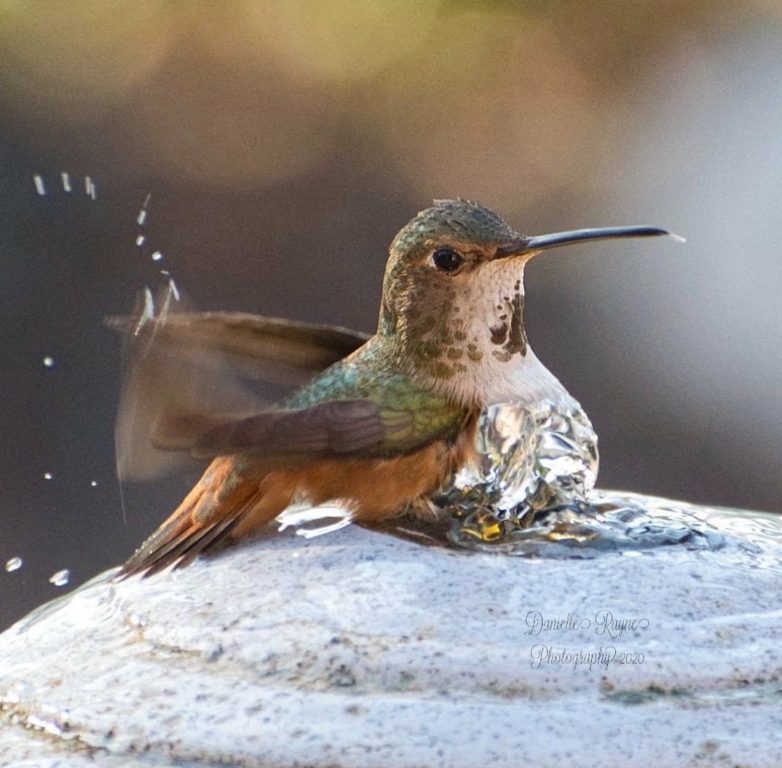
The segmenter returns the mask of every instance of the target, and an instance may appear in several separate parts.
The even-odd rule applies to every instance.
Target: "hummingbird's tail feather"
[[[145,545],[124,565],[120,573],[120,579],[140,572],[148,576],[163,570],[173,564],[178,568],[187,564],[211,545],[226,537],[238,521],[238,514],[234,513],[209,525],[203,526],[192,525],[177,536],[157,549],[146,550]]]
[[[291,493],[279,493],[277,488],[265,488],[265,483],[256,477],[238,477],[230,457],[222,457],[215,460],[205,474],[178,507],[123,565],[116,578],[123,579],[138,574],[151,575],[173,565],[178,568],[188,564],[199,555],[213,548],[233,534],[237,527],[253,530],[261,527],[279,514],[290,502]]]

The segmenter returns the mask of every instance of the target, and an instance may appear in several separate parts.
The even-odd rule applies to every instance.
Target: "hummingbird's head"
[[[394,334],[400,343],[404,358],[415,372],[444,385],[446,389],[462,389],[463,379],[484,368],[489,360],[509,360],[515,355],[525,356],[528,349],[523,319],[523,266],[526,259],[519,250],[527,239],[508,225],[499,215],[477,203],[458,199],[434,201],[434,206],[418,213],[393,239],[385,274],[380,321],[380,333]],[[505,254],[508,249],[520,252],[514,259]]]
[[[522,363],[529,353],[523,315],[524,299],[523,276],[525,263],[542,250],[587,239],[669,234],[661,229],[643,227],[584,230],[533,237],[522,235],[507,224],[499,215],[478,203],[460,199],[434,201],[434,205],[418,213],[393,239],[385,273],[379,327],[380,335],[395,337],[400,349],[400,359],[415,375],[426,378],[432,385],[465,403],[487,403],[498,393],[497,378],[510,378],[512,363]]]

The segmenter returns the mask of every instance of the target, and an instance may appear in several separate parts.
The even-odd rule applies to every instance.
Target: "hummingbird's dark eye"
[[[443,247],[434,251],[432,255],[432,263],[440,270],[446,272],[454,272],[463,264],[463,256],[453,249],[448,247]]]

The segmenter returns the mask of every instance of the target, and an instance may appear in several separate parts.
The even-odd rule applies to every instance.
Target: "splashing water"
[[[60,181],[63,192],[70,194],[74,192],[74,179],[70,173],[62,171],[60,174]],[[97,199],[97,188],[91,176],[84,176],[84,195],[94,201]],[[42,174],[33,174],[33,181],[36,192],[39,196],[48,196],[46,181]]]
[[[290,527],[296,528],[296,534],[308,539],[335,531],[347,526],[352,522],[352,516],[349,511],[333,505],[321,505],[314,507],[308,507],[301,505],[293,505],[287,509],[276,518],[281,532]],[[307,523],[322,523],[319,525],[305,527]]]
[[[60,587],[65,586],[69,583],[70,579],[70,571],[67,569],[63,569],[56,572],[49,577],[49,582],[55,586]]]
[[[434,499],[435,505],[459,520],[457,542],[498,542],[529,525],[540,512],[565,505],[585,503],[596,481],[598,466],[597,437],[587,416],[574,400],[567,399],[556,402],[547,399],[535,404],[503,403],[488,406],[481,416],[476,440],[477,462],[460,470],[448,488]]]

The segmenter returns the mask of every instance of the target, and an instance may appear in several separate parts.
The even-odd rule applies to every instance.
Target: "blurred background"
[[[0,627],[130,554],[189,488],[190,477],[126,490],[124,512],[114,470],[113,425],[120,379],[119,341],[101,325],[103,316],[129,311],[139,288],[159,283],[165,268],[201,309],[231,309],[374,329],[387,245],[398,228],[434,197],[469,196],[495,209],[526,234],[600,225],[655,224],[687,236],[686,246],[667,240],[605,243],[553,252],[527,269],[527,324],[535,351],[583,404],[601,437],[601,485],[708,503],[781,511],[782,261],[779,257],[782,163],[782,7],[777,0],[491,1],[227,0],[223,3],[140,0],[45,2],[1,1],[0,6],[0,497]]]

